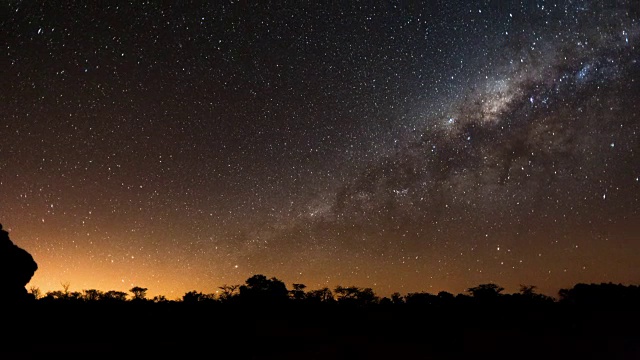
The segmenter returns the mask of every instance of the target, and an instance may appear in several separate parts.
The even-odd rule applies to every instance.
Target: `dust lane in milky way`
[[[532,284],[551,295],[578,282],[640,283],[639,194],[640,4],[630,1],[468,3],[463,1],[440,1],[409,5],[262,3],[162,4],[115,1],[92,4],[58,1],[41,4],[10,1],[1,4],[3,44],[0,126],[0,220],[10,231],[13,242],[31,252],[40,267],[30,284],[48,292],[67,284],[73,289],[127,290],[135,286],[148,287],[148,295],[180,296],[191,289],[211,294],[222,284],[239,284],[255,273],[314,288],[353,285],[372,288],[380,295],[421,291],[459,293],[480,283],[495,282],[514,292],[520,284]]]

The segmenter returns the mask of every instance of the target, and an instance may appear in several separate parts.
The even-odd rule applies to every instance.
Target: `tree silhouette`
[[[142,301],[146,300],[146,293],[148,289],[136,286],[129,290],[133,295],[133,299],[132,300],[138,301]]]
[[[405,300],[403,296],[398,292],[394,292],[391,296],[391,302],[395,305],[404,304],[405,302]]]
[[[448,292],[444,291],[440,291],[437,295],[438,299],[440,304],[449,304],[453,302],[455,298],[456,297],[452,294]]]
[[[68,282],[62,282],[61,285],[63,289],[62,292],[64,300],[70,298],[70,283]]]
[[[126,301],[127,293],[120,291],[113,290],[109,290],[103,294],[102,299],[103,299],[108,302],[122,302]]]
[[[531,304],[537,303],[538,304],[550,303],[554,301],[554,299],[546,295],[540,294],[535,291],[537,287],[534,285],[520,285],[519,293],[512,295],[517,299],[527,302]]]
[[[334,302],[335,300],[334,296],[332,292],[329,288],[325,287],[325,288],[314,290],[308,291],[306,294],[306,299],[311,302],[318,303],[325,303]]]
[[[338,286],[334,289],[338,302],[341,303],[359,305],[367,305],[372,304],[378,301],[378,298],[375,294],[371,288],[360,288],[356,286],[352,286],[346,287]]]
[[[293,288],[289,293],[292,299],[295,300],[299,301],[305,299],[306,294],[304,290],[307,286],[303,284],[293,283]]]
[[[414,293],[410,293],[406,295],[405,300],[406,305],[418,305],[422,306],[427,305],[433,305],[437,303],[438,299],[436,295],[431,294],[427,292],[418,292]]]
[[[182,300],[185,303],[196,303],[204,300],[206,296],[202,293],[194,290],[189,292],[188,292],[183,295]]]
[[[55,300],[67,300],[68,298],[68,294],[64,293],[65,292],[58,290],[54,290],[56,291],[50,291],[46,292],[44,298],[46,301]]]
[[[233,297],[237,295],[238,290],[240,287],[240,285],[229,285],[225,284],[217,288],[219,288],[222,291],[219,297],[221,301],[226,302],[230,301]]]
[[[245,285],[240,286],[239,291],[239,295],[241,299],[251,301],[274,302],[282,302],[288,299],[288,292],[285,283],[274,277],[269,279],[263,275],[259,274],[251,277],[246,280]]]
[[[95,289],[94,289],[83,290],[84,294],[84,299],[87,301],[97,301],[101,299],[103,295],[103,292]]]
[[[610,283],[591,284],[579,283],[572,288],[568,289],[560,289],[558,293],[560,297],[560,303],[567,304],[590,307],[606,307],[629,308],[636,308],[640,302],[640,287],[633,285],[627,286],[620,284]]]
[[[42,297],[42,293],[39,287],[33,286],[32,285],[29,289],[29,293],[33,296],[34,299],[39,299]]]
[[[62,290],[49,291],[45,293],[44,299],[48,301],[68,301],[72,300],[72,292],[69,290],[70,286],[70,282],[61,282]],[[81,298],[83,296],[78,296]]]
[[[536,285],[522,285],[521,283],[520,287],[520,291],[519,289],[520,294],[524,295],[525,296],[531,296],[535,294]]]
[[[475,298],[482,300],[496,299],[504,289],[504,288],[496,284],[492,283],[488,283],[486,284],[481,284],[475,287],[470,288],[466,290]]]
[[[157,303],[163,303],[168,302],[168,299],[163,295],[158,295],[153,297],[152,302]]]

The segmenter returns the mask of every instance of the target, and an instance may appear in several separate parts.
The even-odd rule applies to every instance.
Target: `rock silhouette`
[[[26,290],[26,286],[33,276],[38,267],[31,254],[16,245],[10,240],[8,232],[4,230],[0,223],[0,302],[13,303],[25,302],[32,298]]]

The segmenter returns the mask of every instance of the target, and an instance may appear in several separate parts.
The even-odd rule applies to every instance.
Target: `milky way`
[[[152,293],[175,297],[191,290],[214,292],[220,285],[241,283],[255,273],[316,287],[350,285],[373,287],[378,293],[445,290],[457,293],[480,283],[494,282],[516,292],[519,284],[531,284],[550,294],[578,282],[639,282],[640,244],[639,183],[640,69],[640,7],[634,1],[497,3],[433,2],[410,6],[263,4],[161,5],[114,2],[88,6],[61,1],[39,5],[15,1],[2,4],[3,56],[1,98],[0,219],[16,244],[30,251],[40,266],[30,285],[49,291],[67,282],[72,289],[124,290],[143,285]]]

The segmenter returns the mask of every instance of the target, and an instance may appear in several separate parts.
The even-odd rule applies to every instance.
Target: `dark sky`
[[[213,294],[223,284],[239,284],[256,273],[313,288],[344,286],[372,287],[378,294],[449,291],[457,294],[481,283],[494,282],[515,293],[520,284],[530,284],[551,295],[578,282],[640,283],[640,259],[640,4],[636,1],[567,1],[477,2],[449,0],[403,5],[396,3],[207,2],[99,1],[2,1],[0,24],[0,222],[10,231],[11,239],[32,254],[40,266],[30,284],[46,292],[68,285],[74,292],[89,289],[126,291],[135,285],[148,288],[148,294],[176,298],[191,290]]]

